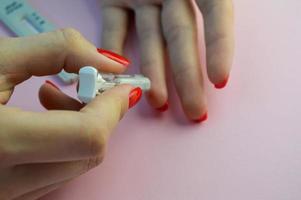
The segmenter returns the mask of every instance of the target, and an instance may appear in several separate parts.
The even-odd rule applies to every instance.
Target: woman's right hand
[[[81,66],[92,65],[101,70],[116,72],[123,72],[124,66],[97,52],[96,48],[75,31],[69,29],[25,38],[0,38],[0,160],[0,200],[7,200],[32,200],[37,199],[74,178],[86,172],[100,163],[104,156],[106,144],[113,129],[127,110],[137,102],[141,95],[141,90],[128,85],[119,86],[96,97],[91,103],[84,105],[68,96],[48,82],[42,86],[39,93],[42,104],[51,111],[36,113],[6,106],[5,104],[8,100],[15,86],[33,76],[39,76],[55,74],[63,69],[69,72],[77,73]]]

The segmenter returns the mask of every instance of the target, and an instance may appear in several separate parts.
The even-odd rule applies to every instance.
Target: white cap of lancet
[[[98,92],[98,71],[93,67],[88,66],[88,67],[81,68],[79,72],[79,84],[78,97],[82,102],[87,103],[91,101],[95,97]]]
[[[81,101],[85,103],[89,103],[98,93],[101,93],[118,85],[123,84],[129,84],[140,88],[145,91],[149,90],[151,86],[151,83],[149,79],[141,75],[124,75],[104,74],[100,74],[94,67],[88,66],[87,67],[83,67],[79,72],[79,84],[78,97]]]

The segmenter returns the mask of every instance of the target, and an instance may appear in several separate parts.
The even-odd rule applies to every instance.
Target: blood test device
[[[147,91],[151,88],[151,84],[150,80],[142,75],[124,75],[106,74],[98,72],[98,70],[93,67],[89,66],[85,67],[83,67],[79,72],[79,84],[78,97],[82,102],[87,103],[88,103],[99,94],[118,85],[123,84],[128,84],[132,85],[136,87],[140,87],[143,91]]]

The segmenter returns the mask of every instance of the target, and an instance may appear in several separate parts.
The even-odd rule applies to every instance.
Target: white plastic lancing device
[[[90,101],[96,97],[96,95],[114,87],[121,84],[128,84],[132,85],[136,87],[140,87],[143,91],[148,91],[151,87],[151,83],[149,79],[141,75],[123,75],[105,74],[99,73],[94,67],[88,66],[87,67],[83,67],[79,72],[79,84],[78,97],[81,101],[85,103],[89,103]]]

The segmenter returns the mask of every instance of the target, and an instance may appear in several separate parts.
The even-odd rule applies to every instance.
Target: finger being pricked
[[[1,114],[0,121],[1,131],[7,134],[0,134],[1,159],[6,162],[1,162],[0,167],[3,165],[10,166],[19,164],[59,162],[74,161],[81,160],[104,155],[106,144],[112,131],[127,110],[138,102],[141,96],[142,92],[140,88],[134,88],[128,85],[123,85],[117,87],[98,96],[78,112],[72,111],[50,111],[42,113],[38,113],[26,112],[5,107],[1,107]]]

